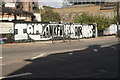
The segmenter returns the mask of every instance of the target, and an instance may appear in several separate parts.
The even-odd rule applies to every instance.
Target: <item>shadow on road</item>
[[[27,65],[11,74],[7,75],[8,76],[24,73],[31,73],[30,75],[22,76],[16,78],[117,78],[118,76],[118,44],[107,47],[100,47],[100,45],[94,45],[90,46],[86,49],[82,50],[68,52],[62,53],[58,53],[49,55],[46,57],[39,58],[34,60],[24,60],[27,61],[31,61],[32,63],[28,65]]]

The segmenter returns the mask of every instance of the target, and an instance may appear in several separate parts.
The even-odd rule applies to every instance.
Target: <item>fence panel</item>
[[[37,41],[52,40],[64,40],[62,39],[68,40],[73,39],[86,38],[95,37],[95,26],[91,24],[79,24],[75,23],[77,24],[73,23],[72,24],[66,23],[67,24],[59,23],[34,23],[36,22],[32,23],[33,22],[29,23],[25,23],[17,22],[16,24],[15,22],[14,29],[14,37],[15,41],[29,41],[29,40],[33,41]]]

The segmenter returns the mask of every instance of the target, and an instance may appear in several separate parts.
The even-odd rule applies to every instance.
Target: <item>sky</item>
[[[43,6],[44,5],[53,7],[57,8],[61,8],[62,6],[62,4],[63,0],[39,0],[39,6]]]

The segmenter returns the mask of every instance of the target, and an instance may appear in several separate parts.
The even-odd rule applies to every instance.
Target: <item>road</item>
[[[103,37],[88,39],[80,39],[80,41],[77,40],[68,42],[57,42],[53,44],[51,43],[43,43],[37,42],[33,43],[15,44],[6,44],[2,46],[2,50],[3,62],[1,65],[2,65],[3,73],[3,77],[15,77],[20,78],[18,77],[31,78],[85,78],[83,77],[92,78],[115,78],[117,77],[118,65],[118,39],[113,36],[109,37]]]

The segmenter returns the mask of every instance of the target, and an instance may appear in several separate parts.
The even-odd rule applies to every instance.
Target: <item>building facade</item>
[[[61,17],[61,21],[68,22],[73,22],[74,18],[82,14],[86,13],[93,16],[97,16],[98,15],[109,18],[113,18],[115,15],[116,14],[114,9],[101,9],[101,6],[95,5],[89,5],[85,6],[73,5],[75,6],[71,6],[62,8],[54,8],[53,11],[59,13]]]
[[[4,21],[3,20],[11,21],[15,20],[16,22],[16,20],[29,21],[33,21],[33,18],[34,14],[32,14],[36,11],[34,10],[39,10],[38,0],[23,0],[25,1],[21,0],[5,0],[1,2],[2,6],[1,10],[2,9],[1,11],[0,9],[1,13],[0,11],[1,16],[0,14],[0,20]]]
[[[74,18],[84,13],[86,13],[90,15],[98,15],[109,18],[114,18],[112,17],[116,16],[117,12],[116,7],[117,9],[116,5],[117,7],[116,2],[119,0],[114,1],[116,0],[112,1],[112,0],[107,1],[109,0],[64,0],[63,7],[58,9],[53,9],[54,12],[58,12],[59,13],[61,17],[61,21],[69,22],[73,22]]]
[[[5,0],[4,3],[5,3],[5,7],[16,9],[24,10],[25,11],[34,12],[34,10],[39,9],[39,7],[38,0]],[[14,5],[14,6],[13,7],[13,5]]]

